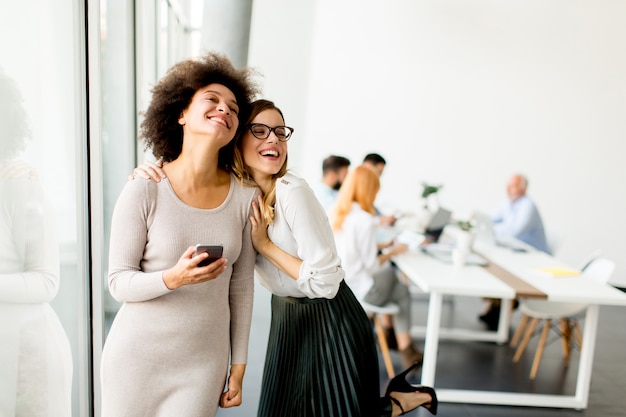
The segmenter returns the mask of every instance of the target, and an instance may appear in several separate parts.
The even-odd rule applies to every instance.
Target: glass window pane
[[[27,415],[64,416],[89,415],[86,397],[81,401],[78,394],[88,383],[88,353],[90,349],[88,322],[88,274],[85,269],[87,248],[85,244],[86,228],[83,212],[87,195],[81,185],[88,174],[82,170],[86,155],[81,151],[86,142],[84,108],[85,80],[82,45],[83,31],[81,12],[72,0],[19,2],[0,0],[0,25],[5,35],[0,38],[0,169],[0,416]]]

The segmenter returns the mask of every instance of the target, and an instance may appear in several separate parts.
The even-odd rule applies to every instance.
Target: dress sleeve
[[[248,344],[253,311],[254,285],[254,270],[256,255],[251,238],[251,225],[247,214],[251,214],[252,201],[256,201],[256,196],[261,193],[257,190],[247,202],[244,207],[248,209],[245,216],[246,220],[242,235],[242,248],[239,256],[237,260],[234,264],[230,284],[230,293],[229,291],[231,314],[231,364],[247,364]]]
[[[150,181],[128,181],[117,200],[112,216],[109,252],[109,268],[108,281],[110,294],[118,301],[123,302],[129,301],[134,302],[144,301],[156,298],[170,292],[162,278],[163,271],[143,272],[140,267],[147,239],[149,209],[152,200],[149,191]]]
[[[308,298],[334,298],[344,277],[344,271],[341,267],[341,262],[336,249],[334,238],[327,215],[309,186],[305,185],[292,188],[288,195],[288,199],[285,203],[285,215],[297,246],[297,255],[302,261],[297,282],[298,287]]]

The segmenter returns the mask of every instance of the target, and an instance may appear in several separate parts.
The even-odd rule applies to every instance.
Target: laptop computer
[[[432,215],[428,223],[424,229],[424,234],[429,242],[437,242],[442,233],[444,228],[448,224],[452,214],[452,212],[444,208],[439,207],[437,211]]]
[[[524,252],[530,249],[528,245],[514,238],[497,237],[493,227],[493,223],[490,216],[484,212],[476,211],[474,213],[474,219],[476,223],[476,237],[481,240],[489,244],[493,244],[511,249],[511,250],[516,251]]]
[[[496,244],[496,238],[491,217],[487,213],[479,211],[475,211],[473,215],[475,223],[476,233],[476,238],[490,244]]]
[[[437,212],[433,215],[425,229],[425,233],[429,243],[421,246],[422,251],[445,263],[452,263],[452,253],[456,246],[455,242],[440,242],[440,238],[444,228],[450,221],[452,212],[443,208],[439,208]],[[487,259],[471,251],[467,255],[466,264],[471,265],[487,265]]]
[[[422,251],[440,261],[445,263],[452,264],[453,262],[453,252],[455,248],[453,245],[443,245],[436,243],[423,246]],[[488,261],[482,256],[470,250],[466,255],[465,264],[468,265],[475,265],[484,266],[488,265]]]

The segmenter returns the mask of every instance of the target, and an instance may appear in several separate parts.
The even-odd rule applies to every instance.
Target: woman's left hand
[[[238,365],[236,364],[231,366],[231,371],[227,383],[227,391],[222,393],[219,404],[221,408],[227,408],[239,406],[242,404],[242,382],[245,369],[245,365]]]
[[[249,217],[251,222],[251,236],[253,245],[256,251],[263,254],[263,249],[271,242],[268,236],[267,229],[268,225],[261,211],[262,196],[259,196],[257,200],[252,202],[252,213]]]

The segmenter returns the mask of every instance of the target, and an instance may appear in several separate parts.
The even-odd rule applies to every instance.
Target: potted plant
[[[475,222],[471,220],[466,220],[460,219],[456,221],[456,225],[458,226],[459,230],[457,234],[457,247],[466,251],[471,251],[472,249],[475,234],[473,230],[475,225]]]
[[[442,185],[435,185],[424,182],[422,182],[422,190],[421,197],[424,201],[424,208],[430,211],[436,210],[439,204],[438,203],[437,194],[439,190],[444,186]],[[434,204],[428,201],[430,200],[434,200]]]
[[[469,232],[473,230],[474,224],[475,223],[470,220],[457,220],[457,224],[460,229],[466,232]]]

